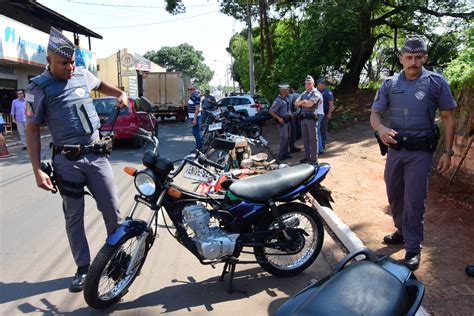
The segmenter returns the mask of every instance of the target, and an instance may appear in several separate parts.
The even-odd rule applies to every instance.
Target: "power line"
[[[99,29],[108,29],[125,28],[136,27],[147,26],[152,25],[161,24],[183,20],[201,16],[213,13],[217,13],[221,11],[210,11],[208,12],[207,12],[191,16],[179,18],[171,20],[160,21],[156,22],[142,24],[130,25],[117,26],[105,27],[94,27],[92,28]]]
[[[163,9],[166,7],[164,6],[144,5],[128,5],[116,4],[96,3],[86,2],[70,0],[67,0],[67,2],[78,4],[91,5],[100,6],[115,7],[136,8],[158,8]],[[213,6],[216,4],[202,4],[198,5],[188,5],[185,7],[198,7]]]

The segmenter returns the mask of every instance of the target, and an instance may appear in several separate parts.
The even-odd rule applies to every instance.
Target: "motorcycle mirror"
[[[142,109],[146,112],[149,113],[153,112],[152,111],[151,101],[145,97],[143,96],[140,97],[141,105]]]

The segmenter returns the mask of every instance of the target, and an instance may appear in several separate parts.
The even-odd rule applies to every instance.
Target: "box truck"
[[[143,95],[151,102],[152,108],[152,113],[158,118],[164,119],[171,117],[175,117],[177,121],[185,122],[187,115],[187,103],[188,99],[187,88],[190,83],[189,77],[180,72],[150,72],[143,76]]]

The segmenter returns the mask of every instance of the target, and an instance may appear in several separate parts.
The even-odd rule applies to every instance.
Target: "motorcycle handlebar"
[[[203,154],[201,153],[198,154],[198,159],[199,163],[208,165],[216,168],[220,170],[222,170],[226,167],[209,159]]]

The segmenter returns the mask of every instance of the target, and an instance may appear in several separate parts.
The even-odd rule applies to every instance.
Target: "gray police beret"
[[[75,52],[75,45],[66,37],[58,30],[53,27],[51,27],[49,40],[48,45],[48,49],[57,55],[63,57],[72,59]]]
[[[317,83],[321,83],[326,84],[327,83],[327,79],[324,77],[322,77],[318,79],[317,82]]]
[[[312,76],[308,75],[307,74],[305,81],[308,82],[314,82],[314,80]]]
[[[409,35],[405,40],[404,44],[401,48],[401,53],[409,53],[413,54],[420,53],[427,53],[427,46],[425,40],[421,37],[417,35]]]
[[[287,84],[280,84],[279,87],[279,89],[285,90],[289,90],[290,86]]]

